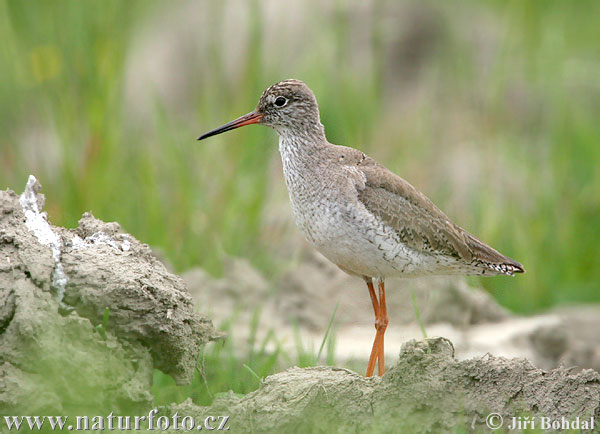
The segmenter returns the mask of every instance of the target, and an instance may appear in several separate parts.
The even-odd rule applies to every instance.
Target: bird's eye
[[[275,106],[279,107],[283,107],[287,102],[288,100],[285,98],[281,96],[278,96],[274,102]]]

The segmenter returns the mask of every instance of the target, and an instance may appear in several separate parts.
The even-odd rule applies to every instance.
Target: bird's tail
[[[522,264],[511,258],[500,253],[471,234],[467,234],[468,243],[473,255],[472,262],[481,265],[500,274],[513,275],[519,273],[525,273],[525,270]]]

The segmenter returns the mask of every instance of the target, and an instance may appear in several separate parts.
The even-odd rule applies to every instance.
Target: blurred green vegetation
[[[128,1],[38,2],[0,2],[0,128],[0,184],[20,192],[29,173],[35,173],[43,185],[52,222],[73,227],[83,211],[92,210],[98,218],[119,222],[138,238],[163,249],[179,271],[198,264],[218,274],[221,266],[220,252],[248,257],[270,274],[279,262],[259,237],[269,179],[269,164],[276,155],[276,135],[265,128],[254,127],[199,144],[193,140],[200,133],[251,110],[264,87],[289,75],[304,79],[316,90],[330,142],[359,146],[422,189],[464,227],[525,265],[528,273],[515,279],[480,279],[501,303],[516,311],[531,312],[560,303],[597,301],[600,282],[600,250],[597,245],[600,216],[600,63],[598,9],[596,2],[494,1],[461,3],[456,10],[427,1],[434,18],[422,24],[433,28],[434,48],[429,48],[418,31],[409,65],[419,56],[418,49],[430,51],[414,78],[402,69],[394,71],[393,57],[403,55],[385,48],[385,15],[390,2],[376,1],[367,21],[370,26],[370,52],[357,72],[351,26],[356,16],[348,7],[337,5],[327,19],[308,6],[312,45],[294,63],[275,66],[265,45],[264,3],[250,2],[247,29],[236,38],[244,50],[234,81],[226,74],[228,49],[221,32],[228,23],[224,4],[205,3],[211,29],[204,33],[200,64],[185,62],[172,68],[189,68],[194,75],[184,101],[193,108],[189,114],[174,111],[158,96],[152,99],[150,121],[134,122],[124,108],[125,69],[144,21],[184,4]],[[464,142],[473,142],[487,168],[499,161],[497,169],[512,186],[494,188],[498,171],[485,172],[470,189],[467,200],[456,204],[451,181],[434,173]],[[400,110],[389,101],[390,87],[402,88],[405,74],[407,86],[425,87],[430,96]],[[473,26],[473,34],[459,32],[462,22],[469,23],[469,14],[479,14],[489,21]],[[482,70],[476,44],[487,39],[486,32],[493,36],[492,48],[479,50],[488,57]]]
[[[197,49],[177,63],[160,65],[186,78],[187,92],[172,104],[152,86],[144,90],[149,99],[138,102],[149,115],[140,118],[125,101],[128,87],[127,71],[135,70],[134,82],[154,72],[130,61],[141,41],[158,31],[179,32],[178,21],[167,13],[189,3],[145,1],[28,2],[0,1],[0,185],[21,192],[31,172],[42,182],[52,223],[73,228],[84,211],[90,210],[102,220],[117,221],[140,240],[161,248],[179,271],[197,265],[220,274],[222,254],[248,257],[270,277],[284,262],[260,236],[266,200],[272,178],[271,162],[277,157],[275,132],[255,126],[197,144],[197,135],[251,110],[265,87],[278,80],[293,77],[305,80],[315,90],[329,141],[361,148],[424,191],[461,226],[525,265],[528,274],[514,278],[475,279],[511,310],[529,313],[562,303],[599,302],[600,278],[600,126],[600,9],[597,2],[515,1],[405,2],[403,12],[417,11],[414,23],[400,30],[389,10],[402,2],[374,1],[367,16],[338,1],[324,14],[315,0],[306,2],[309,26],[296,36],[302,43],[293,50],[275,46],[262,1],[247,2],[247,27],[230,26],[226,2],[201,2],[205,18]],[[257,379],[240,367],[244,362],[261,377],[273,369],[276,361],[260,351],[244,360],[234,359],[227,369],[241,377],[236,392],[245,393]],[[354,39],[357,21],[367,36],[366,56]],[[467,176],[464,192],[448,168],[457,161],[463,165],[458,177]],[[388,32],[406,32],[409,37],[393,39]],[[212,384],[232,383],[214,374]],[[157,383],[168,389],[168,380],[158,374]],[[230,52],[233,40],[242,51]],[[227,345],[210,351],[229,351]],[[146,23],[162,23],[160,30]]]

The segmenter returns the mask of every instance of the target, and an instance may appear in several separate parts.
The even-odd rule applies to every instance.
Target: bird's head
[[[260,124],[268,126],[274,129],[280,134],[290,133],[301,134],[322,131],[316,98],[310,88],[300,80],[290,79],[276,83],[265,90],[260,98],[256,109],[249,113],[220,127],[206,133],[197,138],[199,140],[250,124]]]

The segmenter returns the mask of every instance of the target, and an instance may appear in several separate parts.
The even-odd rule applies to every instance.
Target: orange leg
[[[370,378],[373,374],[374,370],[379,354],[379,332],[377,332],[373,345],[367,368],[366,376]],[[378,320],[380,315],[379,303],[374,289],[373,284],[372,278],[365,277],[365,280],[368,287],[372,303],[375,316],[375,324],[377,329]]]
[[[380,340],[378,362],[378,372],[381,377],[385,372],[384,349],[384,335],[389,321],[388,319],[385,295],[385,288],[383,279],[381,279],[378,286],[379,292],[379,309],[380,307],[378,324],[376,324],[377,331],[377,335],[381,335]]]
[[[384,336],[388,323],[388,319],[385,295],[385,288],[383,280],[379,280],[378,291],[379,289],[379,300],[374,289],[372,278],[365,278],[373,306],[375,317],[375,328],[377,330],[367,368],[366,376],[369,377],[373,375],[376,363],[378,366],[378,373],[381,377],[385,372],[384,349]]]

